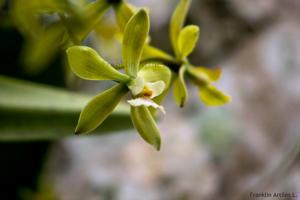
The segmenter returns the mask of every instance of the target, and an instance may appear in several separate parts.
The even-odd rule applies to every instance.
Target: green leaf
[[[93,98],[84,108],[81,113],[75,133],[77,134],[90,132],[97,128],[112,112],[119,103],[121,99],[128,91],[128,89],[122,84],[117,84],[117,85],[101,93]]]
[[[195,81],[198,86],[202,86],[210,84],[212,82],[218,81],[220,79],[222,72],[221,68],[209,69],[211,68],[203,67],[189,67],[188,70],[189,74],[193,77],[194,83]]]
[[[150,111],[144,106],[140,106],[136,107],[132,106],[131,109],[131,115],[132,121],[135,127],[142,138],[147,142],[152,145],[158,150],[160,150],[161,142],[160,133],[156,124],[155,121],[151,115]]]
[[[188,25],[190,26],[186,26],[180,33],[178,41],[178,49],[182,59],[188,56],[194,49],[198,40],[199,36],[199,27],[194,25]]]
[[[92,97],[90,96],[68,91],[63,89],[11,78],[0,76],[0,141],[4,142],[13,141],[53,140],[68,137],[74,137],[74,128],[78,119],[78,117],[82,109]],[[131,123],[129,106],[126,104],[119,104],[115,110],[95,132],[98,135],[103,135],[126,129],[130,129],[130,123]]]
[[[143,78],[145,82],[152,82],[163,81],[165,84],[166,88],[169,86],[171,78],[171,72],[169,68],[161,64],[156,64],[150,63],[143,66],[138,73],[138,77],[139,76]]]
[[[179,71],[179,74],[177,78],[175,79],[173,87],[173,94],[175,101],[178,106],[182,107],[184,106],[186,101],[187,101],[188,95],[188,93],[184,79],[184,75],[186,71],[186,67],[184,66],[182,66]]]
[[[84,79],[91,80],[117,80],[122,82],[126,82],[130,79],[129,78],[128,76],[124,74],[119,72],[103,59],[100,57],[96,51],[89,47],[83,46],[73,46],[67,49],[67,51],[68,61],[71,68],[74,73],[80,77]]]
[[[230,102],[231,101],[231,97],[225,94],[221,91],[216,88],[215,86],[211,85],[206,85],[208,86],[200,87],[199,91],[199,95],[202,101],[208,106],[221,106],[225,104]]]
[[[130,4],[126,2],[122,1],[121,3],[114,5],[115,14],[117,23],[120,28],[121,32],[123,33],[126,26],[126,25],[132,16],[134,15],[136,8]]]
[[[139,67],[139,65],[143,49],[149,30],[150,26],[149,21],[149,17],[147,12],[145,9],[141,9],[131,18],[126,26],[123,39],[123,46],[122,53],[123,63],[125,67],[125,70],[128,75],[132,77],[136,77]]]
[[[173,48],[176,56],[178,57],[180,56],[179,52],[178,43],[178,38],[181,30],[184,24],[186,16],[187,16],[188,8],[189,10],[191,0],[180,0],[180,1],[175,10],[172,16],[170,24],[170,36]]]

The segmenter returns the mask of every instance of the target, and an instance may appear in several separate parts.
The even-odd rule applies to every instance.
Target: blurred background
[[[187,105],[183,109],[177,108],[169,94],[164,104],[168,115],[159,119],[159,125],[162,135],[162,150],[157,152],[144,142],[134,130],[126,130],[103,136],[92,136],[84,138],[73,138],[54,141],[24,142],[0,142],[0,199],[71,200],[108,200],[112,199],[129,200],[183,200],[250,199],[249,193],[270,192],[278,192],[295,193],[295,197],[288,199],[300,199],[300,17],[300,0],[194,0],[186,23],[199,25],[201,30],[199,43],[191,58],[192,63],[199,66],[220,66],[223,70],[223,76],[217,86],[232,96],[232,102],[227,106],[215,108],[206,107],[199,101],[196,88],[190,85],[190,98]],[[1,1],[0,18],[0,74],[21,79],[37,82],[90,94],[96,94],[105,87],[101,82],[95,83],[80,81],[66,83],[64,73],[65,62],[62,53],[56,55],[37,73],[27,73],[22,62],[25,38],[12,22],[10,11],[11,1]],[[151,20],[151,44],[171,53],[168,31],[170,16],[178,1],[170,0],[130,0],[133,5],[149,7]],[[120,62],[120,47],[114,37],[117,30],[112,12],[108,12],[101,21],[101,26],[91,33],[85,43],[97,49],[101,55],[115,63]]]

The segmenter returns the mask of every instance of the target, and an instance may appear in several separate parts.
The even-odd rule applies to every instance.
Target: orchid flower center
[[[150,97],[153,95],[153,91],[149,88],[146,86],[145,86],[142,92],[139,96],[144,97],[152,98]]]
[[[153,101],[152,99],[162,94],[166,87],[165,83],[164,82],[160,80],[155,82],[146,82],[143,78],[143,77],[138,76],[137,78],[130,83],[128,87],[130,90],[134,98],[128,101],[128,103],[132,106],[141,106],[152,107],[156,109],[160,109],[163,113],[165,113],[164,108]]]

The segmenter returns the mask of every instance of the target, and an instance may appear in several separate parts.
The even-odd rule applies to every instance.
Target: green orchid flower
[[[80,44],[94,28],[100,20],[104,13],[110,8],[113,3],[106,0],[99,0],[89,3],[85,1],[50,0],[32,0],[28,1],[22,0],[15,0],[12,5],[13,19],[19,30],[22,33],[26,40],[23,56],[25,67],[25,71],[30,74],[37,74],[43,70],[61,50],[73,45]]]
[[[184,26],[185,19],[187,15],[187,12],[191,4],[191,0],[181,0],[177,6],[172,16],[170,27],[170,36],[173,49],[175,54],[176,62],[180,64],[179,72],[177,77],[175,78],[173,90],[174,99],[179,106],[183,107],[188,97],[188,92],[186,87],[185,78],[186,75],[190,77],[193,82],[198,86],[199,90],[199,96],[202,101],[209,106],[220,106],[225,104],[231,101],[231,97],[225,94],[212,85],[212,83],[219,80],[221,76],[221,69],[213,69],[213,70],[203,67],[196,67],[190,64],[187,57],[192,53],[195,47],[199,37],[199,32],[200,30],[198,26],[192,25]]]
[[[125,27],[124,31],[122,51],[123,66],[125,70],[125,74],[120,72],[102,58],[91,48],[83,46],[75,46],[68,48],[67,53],[69,64],[73,72],[80,77],[87,80],[112,80],[118,83],[116,85],[94,97],[81,112],[76,129],[77,134],[90,132],[97,128],[112,112],[126,94],[130,92],[132,99],[127,101],[131,107],[131,116],[133,124],[143,139],[147,142],[152,145],[159,151],[161,144],[160,134],[157,126],[149,108],[159,109],[164,112],[163,107],[151,100],[161,95],[169,86],[171,77],[171,73],[168,67],[160,64],[150,64],[141,65],[140,61],[142,53],[149,30],[149,16],[145,9],[139,9],[130,19]]]
[[[222,73],[221,69],[211,69],[204,67],[197,67],[189,63],[189,62],[187,57],[193,52],[199,37],[199,27],[194,25],[183,26],[185,21],[186,16],[190,6],[191,2],[190,0],[181,0],[175,10],[172,17],[170,25],[170,37],[175,56],[173,56],[157,48],[150,45],[150,35],[144,47],[142,58],[142,62],[150,62],[148,61],[163,63],[171,68],[175,72],[175,77],[173,89],[173,95],[176,103],[182,108],[188,99],[188,93],[185,81],[185,76],[187,76],[198,86],[200,99],[208,106],[220,106],[230,102],[231,98],[216,88],[212,83],[218,81],[220,78]],[[120,28],[122,33],[127,22],[137,9],[133,6],[125,1],[122,1],[114,5],[116,20]],[[160,98],[156,98],[155,100],[158,104],[162,100],[165,95],[161,95]],[[170,65],[180,66],[174,69]]]
[[[124,31],[126,24],[130,18],[134,15],[138,9],[133,5],[129,3],[124,0],[121,0],[113,6],[116,19],[118,25],[121,33],[124,33]],[[165,59],[163,60],[173,61],[174,59],[172,56],[157,48],[151,45],[150,46],[151,37],[148,35],[145,46],[144,46],[141,60],[143,61],[154,60],[154,62],[156,58]]]

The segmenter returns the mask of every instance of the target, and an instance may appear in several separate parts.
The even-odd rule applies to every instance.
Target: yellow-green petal
[[[173,96],[177,105],[181,107],[183,107],[185,104],[188,98],[188,93],[184,79],[184,75],[186,71],[186,67],[184,66],[182,66],[179,71],[179,75],[178,76],[175,80],[173,86]]]
[[[142,138],[147,142],[152,145],[158,150],[160,150],[161,142],[160,133],[158,128],[149,110],[144,106],[139,106],[137,107],[131,106],[131,116],[134,126]]]
[[[157,59],[169,61],[174,61],[175,57],[174,59],[172,56],[165,52],[157,48],[150,45],[145,44],[142,56],[142,60],[144,61],[146,60]]]
[[[128,92],[128,90],[125,85],[121,84],[119,84],[115,86],[94,97],[84,108],[81,113],[79,119],[75,132],[76,134],[87,133],[92,131],[102,124],[102,122],[111,114],[114,109],[118,104],[123,96]]]
[[[147,35],[148,35],[150,26],[149,21],[149,17],[147,12],[145,9],[141,9],[131,18],[125,28],[125,30],[123,40],[123,44],[122,53],[123,63],[125,67],[125,70],[128,75],[132,77],[136,77],[138,72],[139,66],[140,61],[144,45],[146,41]]]
[[[225,94],[221,91],[216,88],[215,86],[211,85],[206,85],[208,86],[200,87],[199,92],[200,99],[208,106],[221,106],[231,101],[231,97],[230,96]]]
[[[194,49],[198,40],[199,36],[199,27],[194,25],[188,25],[190,26],[186,26],[180,33],[178,41],[178,47],[181,58],[184,58],[188,56]]]
[[[172,45],[176,56],[179,57],[178,40],[179,35],[182,28],[184,24],[187,14],[188,10],[190,6],[191,0],[180,0],[180,1],[175,10],[172,16],[170,24],[170,36]]]
[[[156,64],[151,63],[144,65],[142,69],[141,68],[137,75],[143,78],[145,82],[152,82],[163,81],[165,84],[166,89],[169,86],[171,78],[171,72],[169,68],[161,64]]]
[[[212,82],[218,81],[220,78],[222,74],[222,72],[221,68],[216,68],[212,69],[205,67],[191,67],[187,69],[189,73],[193,78],[197,85],[201,86],[210,84]]]
[[[91,48],[86,46],[73,46],[67,49],[67,55],[69,64],[73,72],[80,77],[84,79],[91,80],[116,80],[122,82],[126,82],[130,79],[129,78],[128,76],[124,74],[119,72],[103,59],[99,56],[97,52]]]

